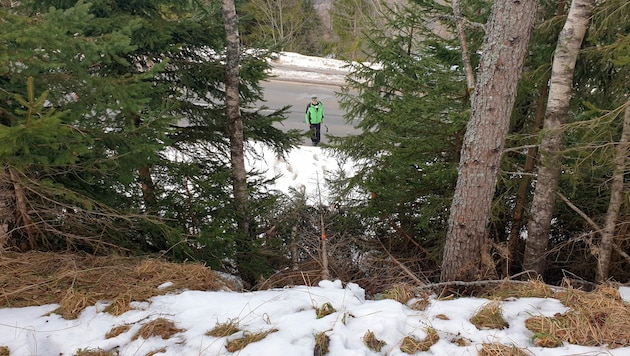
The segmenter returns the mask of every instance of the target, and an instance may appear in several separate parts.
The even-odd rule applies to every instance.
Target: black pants
[[[314,145],[318,145],[319,141],[320,143],[321,135],[321,123],[317,123],[319,124],[310,124],[310,129],[312,133],[311,140],[313,144]]]

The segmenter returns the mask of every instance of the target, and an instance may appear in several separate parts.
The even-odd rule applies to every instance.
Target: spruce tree
[[[216,4],[198,4],[194,2],[154,1],[132,3],[121,1],[95,1],[90,4],[58,1],[37,1],[10,11],[3,8],[0,13],[7,24],[1,38],[8,54],[1,58],[2,124],[9,127],[19,124],[21,117],[17,112],[25,107],[15,99],[18,94],[25,99],[25,76],[34,77],[35,98],[48,89],[47,104],[64,113],[61,119],[89,143],[89,152],[80,152],[78,161],[52,171],[38,171],[30,180],[39,183],[44,179],[59,189],[48,193],[68,197],[81,197],[85,205],[83,213],[92,208],[99,219],[88,221],[83,215],[84,229],[70,233],[72,229],[67,223],[58,234],[60,244],[95,241],[90,252],[111,245],[148,252],[163,250],[178,258],[203,258],[216,267],[234,254],[235,218],[230,189],[229,142],[225,134],[225,112],[224,73],[225,39],[220,9]],[[263,141],[281,153],[296,142],[298,138],[283,133],[271,125],[285,118],[283,109],[266,116],[255,111],[252,104],[262,99],[262,90],[258,82],[266,77],[269,51],[252,51],[241,58],[240,104],[243,109],[245,138]],[[252,179],[251,191],[255,196],[254,203],[267,205],[270,196],[256,193],[262,181]],[[69,214],[60,213],[70,204],[62,200],[49,214],[70,220]],[[77,213],[75,223],[82,219]],[[89,249],[82,244],[77,249]]]
[[[354,123],[361,133],[343,138],[334,138],[335,148],[357,162],[357,173],[351,178],[340,182],[340,191],[353,192],[341,204],[348,205],[361,221],[371,223],[365,228],[389,247],[397,258],[417,253],[426,261],[423,270],[435,269],[438,264],[445,235],[448,210],[456,178],[459,151],[466,120],[466,84],[461,65],[461,56],[454,43],[436,36],[426,25],[425,13],[420,6],[410,6],[387,9],[381,19],[384,23],[375,23],[367,30],[365,39],[368,49],[368,64],[354,63],[347,84],[340,93],[340,103],[347,113],[346,120]]]

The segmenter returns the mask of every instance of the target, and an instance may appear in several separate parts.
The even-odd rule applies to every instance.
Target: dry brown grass
[[[486,291],[490,297],[504,299],[511,297],[518,297],[523,298],[528,297],[549,298],[554,296],[554,292],[550,286],[539,280],[530,280],[525,283],[515,283],[510,281],[506,281],[497,286]]]
[[[115,356],[114,352],[108,351],[103,350],[99,348],[97,349],[91,349],[79,350],[72,355],[74,356]]]
[[[368,330],[364,336],[363,335],[362,340],[367,347],[371,350],[376,352],[380,352],[382,348],[382,347],[386,345],[386,342],[381,340],[377,338],[376,337],[373,332]]]
[[[272,329],[267,331],[255,333],[245,332],[242,337],[235,339],[229,341],[226,345],[227,351],[231,352],[235,352],[241,350],[251,343],[257,342],[264,339],[270,334],[279,330],[277,329]]]
[[[331,303],[327,302],[320,307],[315,307],[316,313],[316,319],[320,319],[337,311],[336,310]]]
[[[468,346],[472,344],[472,341],[466,338],[460,336],[456,336],[455,338],[451,340],[452,343],[462,347]]]
[[[498,343],[494,343],[490,344],[484,343],[479,351],[478,356],[531,356],[532,353],[524,349],[519,348],[514,346],[510,346]]]
[[[382,293],[383,298],[395,300],[402,304],[405,304],[415,296],[415,290],[416,288],[412,285],[404,283],[396,284],[391,287],[391,288],[387,290]]]
[[[420,291],[420,292],[414,294],[416,294],[415,298],[409,301],[408,303],[410,308],[414,309],[415,310],[422,311],[426,309],[430,303],[431,298],[432,294],[425,292]]]
[[[328,354],[329,352],[330,337],[324,332],[321,332],[315,335],[315,337],[314,356],[323,356]]]
[[[427,306],[431,303],[430,302],[428,298],[419,298],[412,302],[409,306],[412,309],[420,311],[426,310]]]
[[[175,334],[184,331],[181,329],[177,328],[173,322],[167,319],[159,318],[144,324],[132,338],[133,341],[141,337],[144,339],[148,339],[155,336],[159,336],[163,339],[168,339]]]
[[[20,253],[4,252],[0,256],[0,287],[0,307],[23,307],[59,303],[59,307],[55,312],[66,318],[76,318],[85,307],[104,300],[112,302],[107,310],[116,316],[130,310],[129,301],[144,301],[151,297],[182,289],[203,290],[219,290],[223,288],[238,289],[201,264],[179,264],[153,258],[135,258],[116,256],[94,256],[75,254],[61,254],[37,252]],[[157,289],[160,285],[169,280],[174,285],[168,289]]]
[[[113,338],[130,330],[130,325],[121,325],[113,328],[109,331],[106,333],[105,338],[108,339]]]
[[[4,346],[0,346],[0,356],[10,356],[10,349],[8,347]]]
[[[90,306],[90,298],[89,293],[85,292],[75,291],[73,287],[67,290],[66,295],[62,298],[58,308],[53,312],[61,315],[65,319],[76,319],[80,314],[86,307]]]
[[[562,335],[567,332],[552,318],[541,316],[536,316],[526,320],[525,323],[526,328],[533,332],[532,342],[539,347],[553,348],[562,346],[562,341],[558,335]]]
[[[167,351],[166,348],[160,348],[162,349],[155,350],[146,354],[146,356],[153,356],[158,354],[165,353]]]
[[[407,336],[403,339],[401,343],[400,350],[408,354],[414,354],[419,351],[424,352],[429,351],[430,347],[439,341],[439,336],[436,331],[432,328],[426,329],[427,335],[423,340],[419,340],[412,336]]]
[[[606,345],[610,348],[614,348],[630,346],[630,305],[622,300],[617,288],[606,286],[601,286],[591,292],[586,292],[569,288],[553,295],[569,308],[567,312],[550,317],[537,316],[526,320],[526,327],[535,334],[534,340],[537,345],[547,347],[555,347],[560,346],[562,342],[586,346],[602,346]]]
[[[500,303],[496,301],[492,301],[482,306],[470,319],[471,323],[479,329],[503,329],[509,326],[509,325],[502,316]]]
[[[220,337],[225,337],[233,334],[240,331],[237,321],[233,320],[229,320],[224,323],[219,323],[212,329],[205,333],[207,336]]]

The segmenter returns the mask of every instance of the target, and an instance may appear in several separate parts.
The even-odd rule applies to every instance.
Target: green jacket
[[[324,118],[324,108],[322,103],[318,101],[317,104],[309,103],[306,109],[305,118],[307,124],[319,124],[323,122]]]

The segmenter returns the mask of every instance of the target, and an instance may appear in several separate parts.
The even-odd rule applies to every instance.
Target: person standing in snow
[[[311,139],[314,146],[316,146],[319,144],[321,137],[321,125],[324,120],[324,111],[323,104],[317,100],[317,96],[313,96],[310,103],[307,106],[305,114],[306,124],[309,125],[312,134]]]

